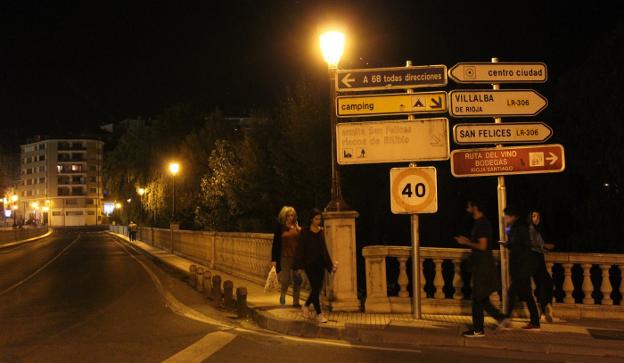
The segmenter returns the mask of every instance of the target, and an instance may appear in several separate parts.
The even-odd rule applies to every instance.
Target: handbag
[[[272,266],[270,271],[269,272],[266,280],[264,289],[265,293],[267,293],[273,291],[277,291],[279,288],[279,283],[275,266]]]

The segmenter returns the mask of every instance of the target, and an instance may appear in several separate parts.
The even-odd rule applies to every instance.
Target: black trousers
[[[489,297],[478,300],[472,300],[472,312],[473,330],[479,332],[484,332],[484,311],[488,312],[487,313],[498,321],[505,319],[505,315],[499,310],[490,302]]]
[[[546,310],[547,305],[552,303],[554,283],[552,278],[546,267],[545,259],[543,254],[536,252],[531,252],[536,264],[536,268],[532,278],[535,283],[537,300],[543,312]]]
[[[515,304],[519,299],[525,301],[530,313],[530,323],[535,326],[540,326],[540,315],[532,291],[531,293],[530,276],[529,277],[512,279],[511,284],[508,290],[508,306],[505,316],[511,317]]]
[[[314,307],[317,314],[321,313],[320,301],[319,298],[322,287],[323,286],[324,274],[325,271],[322,263],[316,263],[305,267],[305,272],[307,276],[311,286],[311,290],[308,298],[305,303],[306,307],[313,303]]]

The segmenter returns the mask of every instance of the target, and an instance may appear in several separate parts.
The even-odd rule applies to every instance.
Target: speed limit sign
[[[395,214],[409,214],[432,213],[436,213],[438,208],[437,201],[437,186],[436,171],[435,167],[409,167],[405,168],[392,168],[390,171],[390,187],[391,211]]]

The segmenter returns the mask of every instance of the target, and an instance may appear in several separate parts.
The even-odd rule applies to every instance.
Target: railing
[[[548,253],[546,257],[547,267],[554,279],[556,307],[557,314],[563,317],[585,317],[602,318],[607,317],[624,319],[624,302],[622,298],[624,287],[622,276],[624,272],[624,255],[614,254]],[[421,280],[423,311],[431,313],[470,313],[470,274],[464,267],[463,259],[470,253],[468,249],[440,248],[421,248],[420,252],[422,268]],[[363,249],[365,260],[367,295],[365,306],[367,312],[411,312],[411,248],[394,246],[370,246]],[[491,295],[495,301],[500,301],[500,295]],[[387,273],[388,269],[396,272],[390,277]],[[494,251],[495,258],[498,258],[498,251]]]
[[[615,254],[548,253],[546,257],[547,267],[555,280],[555,315],[566,318],[607,318],[624,319],[624,309],[622,276],[624,272],[624,255]],[[263,283],[270,268],[272,234],[207,232],[153,228],[139,228],[137,239],[202,264],[259,283]],[[442,314],[470,314],[470,275],[465,266],[464,259],[469,253],[468,249],[422,247],[420,251],[421,261],[421,290],[423,312]],[[367,295],[365,306],[367,312],[394,313],[411,313],[411,248],[395,246],[370,246],[364,248]],[[127,235],[127,226],[110,226],[113,232]],[[500,296],[494,293],[491,298],[496,303],[500,303]],[[493,251],[494,255],[498,261],[498,251]],[[525,310],[518,310],[518,314],[526,314]]]

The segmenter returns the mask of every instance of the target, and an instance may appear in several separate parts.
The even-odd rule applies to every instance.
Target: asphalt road
[[[477,350],[443,349],[401,349],[353,346],[344,342],[286,337],[254,329],[251,324],[238,324],[227,320],[227,314],[217,311],[199,314],[193,307],[206,305],[201,296],[186,285],[182,278],[108,233],[83,230],[62,230],[36,242],[0,251],[0,362],[158,362],[162,361],[249,362],[455,362],[567,360],[523,353]],[[214,322],[227,322],[228,326],[217,326]]]

